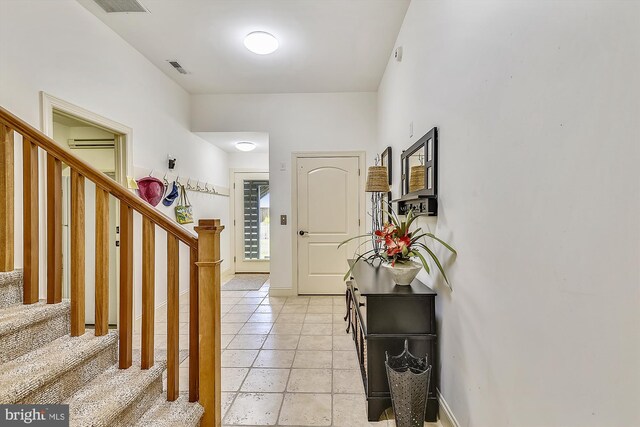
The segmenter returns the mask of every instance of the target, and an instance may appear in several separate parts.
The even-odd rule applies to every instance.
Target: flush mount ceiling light
[[[257,54],[264,55],[272,53],[278,49],[279,45],[278,41],[272,34],[265,32],[261,31],[257,31],[248,34],[244,40],[244,44],[246,48],[252,52]]]
[[[243,142],[237,142],[236,141],[235,146],[237,150],[246,152],[254,150],[257,147],[254,143],[246,141],[241,141]]]

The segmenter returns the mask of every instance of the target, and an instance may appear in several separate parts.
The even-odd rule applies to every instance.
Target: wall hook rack
[[[170,186],[173,181],[179,186],[184,186],[185,190],[195,192],[217,196],[229,197],[230,191],[228,187],[214,185],[196,178],[185,176],[181,176],[177,174],[172,174],[171,171],[167,171],[161,179],[162,179],[166,186]],[[155,171],[153,168],[149,174],[149,169],[139,168],[141,167],[135,167],[136,176],[152,176]]]

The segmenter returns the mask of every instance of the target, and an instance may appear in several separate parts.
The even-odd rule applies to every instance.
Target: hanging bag
[[[176,221],[180,224],[185,224],[194,223],[193,218],[192,207],[189,201],[184,185],[180,185],[180,200],[178,204],[175,208]]]
[[[167,194],[163,200],[163,205],[168,207],[172,205],[179,195],[179,191],[178,186],[175,181],[172,184],[171,189],[168,194]]]

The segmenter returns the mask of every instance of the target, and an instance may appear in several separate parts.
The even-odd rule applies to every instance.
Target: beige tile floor
[[[344,298],[340,296],[286,297],[269,297],[269,281],[259,291],[222,291],[222,397],[224,426],[377,426],[382,427],[395,426],[391,412],[384,413],[380,421],[372,423],[367,422],[365,396],[353,341],[345,331],[344,312]],[[188,295],[183,295],[180,307],[180,350],[188,350]],[[161,308],[156,313],[155,348],[166,349],[166,310]],[[188,357],[180,366],[180,388],[185,391],[188,386]],[[134,348],[139,347],[139,334],[134,334]],[[139,321],[134,329],[139,332]],[[424,425],[436,427],[438,423]]]

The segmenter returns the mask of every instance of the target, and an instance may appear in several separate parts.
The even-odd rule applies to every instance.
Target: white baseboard
[[[441,390],[436,389],[437,396],[439,403],[439,416],[440,422],[443,427],[461,427],[454,415],[446,401],[440,391]]]
[[[221,271],[221,277],[224,277],[233,276],[235,273],[232,267],[227,267],[225,270]]]
[[[295,296],[293,289],[289,288],[276,288],[270,287],[269,290],[269,295],[271,296],[278,297],[282,297]]]

